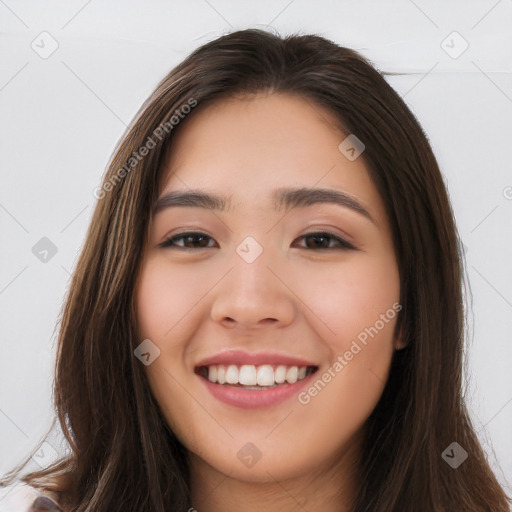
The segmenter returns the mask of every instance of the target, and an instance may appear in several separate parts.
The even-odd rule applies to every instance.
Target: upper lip
[[[251,353],[241,350],[227,350],[206,358],[199,362],[196,367],[225,364],[227,365],[231,364],[239,366],[242,365],[261,365],[265,364],[293,366],[316,366],[315,364],[303,358],[274,352],[259,352]]]

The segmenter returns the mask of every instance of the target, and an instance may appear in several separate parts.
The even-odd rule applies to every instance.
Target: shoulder
[[[62,512],[62,511],[54,500],[47,496],[43,495],[39,495],[33,502],[27,512]]]
[[[23,483],[17,484],[1,489],[0,502],[0,512],[62,512],[54,500],[28,485]]]

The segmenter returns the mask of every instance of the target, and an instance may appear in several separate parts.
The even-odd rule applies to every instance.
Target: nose
[[[296,310],[293,292],[287,284],[287,279],[280,270],[275,258],[269,257],[271,250],[265,250],[253,263],[248,263],[236,254],[232,259],[232,268],[217,286],[211,310],[211,317],[213,321],[228,328],[258,329],[267,326],[283,327],[292,323]]]

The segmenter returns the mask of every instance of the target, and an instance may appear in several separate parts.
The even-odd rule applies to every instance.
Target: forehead
[[[229,207],[246,208],[257,204],[266,209],[276,208],[276,190],[293,187],[333,189],[359,199],[360,204],[377,220],[384,215],[381,199],[371,180],[362,156],[351,161],[337,147],[348,135],[339,128],[340,123],[327,108],[299,96],[280,93],[271,93],[222,100],[204,107],[200,106],[179,126],[166,161],[161,196],[174,190],[199,189],[214,191],[229,199]]]
[[[260,158],[270,157],[277,159],[279,146],[287,151],[282,153],[283,158],[296,159],[307,154],[316,157],[330,145],[330,150],[337,149],[336,141],[342,141],[346,136],[340,128],[340,122],[327,108],[301,96],[285,93],[261,93],[249,95],[232,97],[216,101],[205,106],[200,105],[185,118],[178,127],[167,162],[168,166],[180,165],[182,160],[198,160],[205,157],[219,159],[223,157],[235,160],[253,159],[254,153],[260,152]],[[319,145],[320,137],[325,144]],[[328,133],[329,139],[324,139]],[[224,152],[229,147],[229,153]]]

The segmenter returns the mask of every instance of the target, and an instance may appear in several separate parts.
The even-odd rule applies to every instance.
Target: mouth
[[[246,364],[242,365],[228,364],[230,365],[219,364],[217,365],[205,365],[196,367],[195,373],[214,384],[239,388],[259,391],[284,385],[294,384],[304,379],[318,370],[318,366],[310,365],[306,366],[274,364],[252,365]]]
[[[201,362],[194,368],[194,372],[200,379],[202,384],[217,400],[232,406],[244,408],[254,408],[268,406],[281,402],[299,393],[313,378],[320,367],[303,359],[293,357],[267,353],[249,354],[239,351],[228,351]]]

